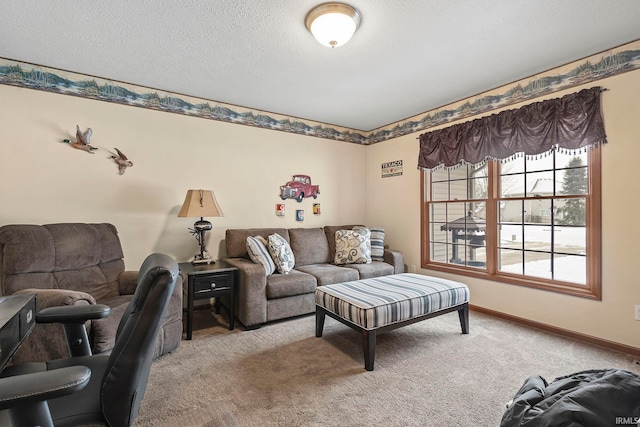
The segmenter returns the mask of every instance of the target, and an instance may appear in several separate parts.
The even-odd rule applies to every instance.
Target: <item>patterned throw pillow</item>
[[[371,263],[371,257],[370,231],[367,229],[360,229],[358,230],[339,230],[335,232],[336,240],[336,251],[334,261],[336,265],[352,264],[359,263]]]
[[[246,241],[246,248],[250,258],[255,263],[260,263],[265,269],[267,277],[276,271],[276,267],[272,259],[266,246],[268,242],[261,236],[249,236]]]
[[[377,228],[371,227],[370,229],[371,235],[370,239],[371,243],[371,257],[373,261],[384,261],[384,244],[385,232],[384,228]]]
[[[369,229],[371,233],[370,237],[371,247],[371,257],[372,261],[377,261],[384,262],[384,242],[385,232],[384,228],[376,227],[371,227],[367,229]],[[365,227],[359,226],[355,226],[352,230],[357,230],[366,229]]]
[[[278,271],[283,274],[288,274],[293,268],[295,264],[295,259],[293,253],[289,244],[283,237],[276,233],[268,236],[267,246],[269,251]]]

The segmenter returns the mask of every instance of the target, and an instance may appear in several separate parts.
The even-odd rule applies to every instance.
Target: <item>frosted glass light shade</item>
[[[319,43],[328,47],[338,47],[343,45],[349,41],[359,26],[361,19],[360,13],[354,8],[348,5],[340,3],[324,3],[311,10],[307,15],[305,22],[308,29],[314,36]]]

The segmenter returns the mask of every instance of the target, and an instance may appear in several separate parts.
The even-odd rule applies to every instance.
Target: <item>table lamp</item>
[[[224,217],[223,213],[215,197],[214,193],[210,190],[193,190],[188,190],[183,204],[178,214],[178,217],[200,217],[200,220],[196,221],[193,229],[189,229],[200,245],[200,254],[195,254],[191,264],[215,263],[206,250],[205,239],[205,232],[212,229],[212,224],[202,218],[207,217]]]

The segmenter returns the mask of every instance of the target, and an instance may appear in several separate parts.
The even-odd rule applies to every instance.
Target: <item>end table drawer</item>
[[[222,290],[226,290],[230,289],[232,285],[233,279],[230,275],[224,275],[222,276],[206,276],[195,278],[194,283],[194,297],[204,297],[209,294],[213,294],[217,291]]]

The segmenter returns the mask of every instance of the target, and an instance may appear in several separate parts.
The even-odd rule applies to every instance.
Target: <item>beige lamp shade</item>
[[[183,204],[178,214],[178,217],[223,217],[224,215],[214,195],[213,191],[209,190],[198,190],[193,189],[188,190]]]

